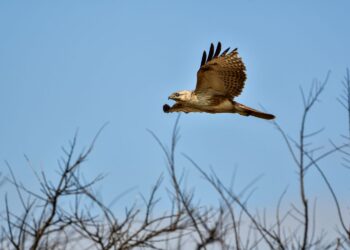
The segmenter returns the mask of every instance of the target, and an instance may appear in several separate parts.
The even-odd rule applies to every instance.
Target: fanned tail
[[[252,116],[268,120],[274,119],[275,117],[274,115],[262,112],[246,106],[242,104],[235,102],[235,108],[236,112],[237,112],[241,115],[248,116]]]

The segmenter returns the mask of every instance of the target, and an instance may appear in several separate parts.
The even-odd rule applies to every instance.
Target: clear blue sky
[[[238,1],[83,1],[0,1],[0,152],[0,169],[7,173],[4,161],[8,161],[21,181],[34,186],[35,179],[23,156],[27,154],[36,170],[44,169],[51,176],[57,167],[56,161],[62,154],[61,149],[79,128],[79,150],[87,146],[102,124],[109,121],[84,169],[84,174],[87,178],[100,173],[108,174],[106,179],[97,186],[106,202],[131,187],[138,187],[130,195],[133,199],[140,192],[146,193],[161,172],[165,172],[165,157],[147,129],[154,131],[163,141],[168,142],[176,115],[162,113],[162,105],[168,102],[167,96],[176,90],[193,89],[202,53],[213,42],[221,41],[224,47],[238,47],[247,68],[248,79],[244,90],[238,101],[257,108],[261,105],[277,116],[277,120],[292,137],[297,135],[302,109],[299,86],[308,88],[314,78],[324,79],[328,70],[332,71],[329,83],[320,103],[310,117],[310,127],[314,129],[325,127],[323,134],[314,139],[317,143],[327,145],[328,137],[340,142],[340,135],[346,132],[345,113],[335,99],[341,92],[341,83],[346,69],[350,64],[350,1],[264,1],[260,0]],[[178,149],[179,167],[187,170],[189,183],[197,187],[198,198],[214,203],[216,198],[191,165],[181,156],[181,152],[188,154],[204,168],[212,166],[225,181],[229,181],[234,169],[238,169],[236,181],[237,191],[259,174],[264,174],[251,201],[253,206],[273,208],[284,188],[289,185],[288,202],[299,203],[295,167],[279,133],[270,122],[233,115],[188,114],[181,117],[181,139]],[[340,167],[340,157],[334,157],[322,165],[340,196],[345,198],[349,188],[349,174]],[[308,191],[320,198],[320,204],[331,202],[329,196],[317,173],[310,171]],[[121,206],[126,205],[126,200],[121,200]]]

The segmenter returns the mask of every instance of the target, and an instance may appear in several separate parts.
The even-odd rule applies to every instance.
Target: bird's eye
[[[175,93],[175,96],[178,97],[181,95],[179,93]]]

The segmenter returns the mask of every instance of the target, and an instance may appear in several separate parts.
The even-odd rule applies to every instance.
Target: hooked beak
[[[168,98],[168,100],[172,99],[170,100],[175,100],[175,95],[173,94],[171,94]]]

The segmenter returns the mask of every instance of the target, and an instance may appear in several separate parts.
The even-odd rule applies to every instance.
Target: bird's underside
[[[167,104],[163,105],[163,110],[165,113],[178,112],[190,113],[195,112],[204,112],[213,114],[220,113],[237,113],[244,116],[252,116],[264,119],[270,120],[275,118],[273,115],[259,111],[255,109],[246,106],[237,102],[227,99],[218,104],[214,106],[193,106],[183,103],[178,102],[171,106]]]
[[[200,68],[197,73],[197,83],[194,91],[177,91],[168,97],[176,102],[172,107],[166,104],[163,107],[164,112],[168,113],[173,112],[183,112],[187,113],[194,112],[219,113],[237,113],[244,116],[253,116],[265,119],[275,119],[273,115],[256,110],[234,101],[233,99],[241,93],[246,79],[245,66],[242,60],[238,55],[237,48],[229,52],[229,48],[224,51],[220,54],[221,48],[221,43],[219,42],[215,51],[213,44],[211,44],[208,56],[204,50]]]

